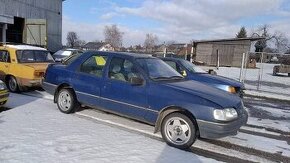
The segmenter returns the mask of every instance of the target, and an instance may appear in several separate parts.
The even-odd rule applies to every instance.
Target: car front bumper
[[[244,114],[240,115],[239,119],[237,119],[237,120],[225,123],[214,122],[201,120],[197,120],[200,136],[202,138],[212,139],[216,139],[224,137],[231,135],[236,135],[241,126],[245,125],[247,123],[248,115],[246,112]]]
[[[9,95],[8,91],[7,90],[4,90],[0,91],[0,106],[2,106],[7,102]]]

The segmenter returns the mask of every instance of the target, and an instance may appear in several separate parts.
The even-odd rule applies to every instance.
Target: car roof
[[[63,49],[58,50],[60,51],[84,51],[80,49],[67,48]]]
[[[89,53],[90,55],[92,54],[96,54],[96,53],[108,55],[118,56],[135,59],[138,58],[157,58],[155,57],[154,57],[150,54],[136,53],[120,52],[115,52],[99,51],[89,51],[85,53]]]
[[[3,45],[3,47],[10,48],[18,50],[43,50],[47,51],[47,49],[35,46],[27,45],[15,45],[5,44],[7,45]]]
[[[160,57],[160,59],[165,60],[176,61],[180,61],[185,59],[180,58],[168,57],[167,57]]]

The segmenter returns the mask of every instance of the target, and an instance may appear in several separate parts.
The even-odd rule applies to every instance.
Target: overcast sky
[[[157,35],[160,43],[173,40],[180,43],[186,43],[192,40],[216,39],[221,38],[233,38],[241,26],[245,26],[249,34],[254,31],[257,27],[263,24],[269,24],[272,32],[279,30],[285,33],[290,40],[290,0],[143,0],[145,1],[137,0],[67,0],[63,2],[63,43],[66,44],[66,35],[68,31],[75,31],[79,35],[80,39],[87,41],[104,40],[103,30],[105,25],[117,24],[124,34],[123,39],[123,44],[127,46],[139,44],[143,44],[146,33],[153,33]]]

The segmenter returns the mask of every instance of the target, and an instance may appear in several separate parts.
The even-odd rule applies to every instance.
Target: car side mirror
[[[129,81],[132,85],[137,85],[135,86],[142,85],[143,85],[144,81],[142,78],[138,77],[131,77]]]
[[[212,75],[217,75],[217,72],[212,69],[210,69],[209,68],[208,73]]]
[[[181,75],[185,77],[186,75],[187,77],[187,74],[185,70],[182,70],[181,73]]]

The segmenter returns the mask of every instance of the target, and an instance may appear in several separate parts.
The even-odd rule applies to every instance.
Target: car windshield
[[[63,59],[62,64],[67,65],[68,65],[78,58],[80,56],[81,56],[82,53],[79,53],[72,55],[68,57],[64,60]]]
[[[141,59],[137,59],[137,61],[145,71],[149,77],[153,80],[170,80],[183,79],[183,78],[180,74],[167,64],[163,61],[161,59],[153,58],[139,58]]]
[[[69,56],[74,52],[70,50],[60,50],[58,51],[55,53],[54,52],[54,56]]]
[[[191,72],[196,73],[206,73],[206,71],[205,71],[199,67],[198,67],[192,63],[186,60],[181,60],[181,63],[185,68]]]
[[[24,63],[45,62],[54,62],[53,58],[49,52],[44,50],[18,50],[16,53],[18,62],[20,63]]]

